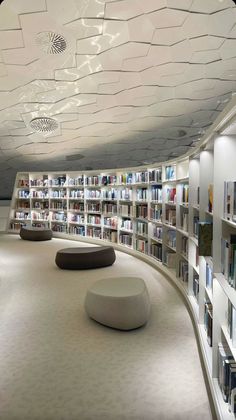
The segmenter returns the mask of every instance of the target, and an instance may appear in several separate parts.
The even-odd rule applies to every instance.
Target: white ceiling
[[[23,0],[5,0],[0,8],[0,198],[10,196],[16,170],[72,170],[109,168],[133,166],[161,161],[183,154],[193,147],[223,109],[236,89],[236,8],[233,0]],[[50,55],[36,41],[41,34],[50,31],[65,37],[67,47],[63,53]],[[36,133],[30,126],[30,120],[39,117],[55,118],[60,126],[50,135]],[[68,160],[67,156],[82,155],[81,160]]]

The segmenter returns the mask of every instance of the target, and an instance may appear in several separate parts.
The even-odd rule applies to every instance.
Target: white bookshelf
[[[213,140],[211,135],[202,145],[189,156],[149,167],[124,169],[104,171],[74,172],[63,173],[59,172],[17,173],[9,216],[8,231],[14,233],[19,232],[20,224],[40,223],[53,229],[54,236],[99,244],[111,243],[115,248],[137,256],[155,267],[169,277],[182,293],[191,312],[195,324],[204,363],[218,419],[225,420],[235,419],[223,399],[218,383],[218,343],[222,341],[227,344],[236,360],[236,350],[233,346],[227,330],[227,309],[229,300],[236,308],[236,290],[231,287],[221,271],[221,239],[236,233],[236,223],[224,218],[224,181],[236,181],[236,137],[217,134],[220,124],[218,120],[212,129],[216,131]],[[213,258],[198,256],[197,221],[213,223]],[[212,347],[210,346],[204,324],[206,303],[212,305],[213,317]],[[214,275],[212,289],[206,286],[206,276],[207,264],[211,267]],[[209,185],[213,185],[213,209],[209,209]]]

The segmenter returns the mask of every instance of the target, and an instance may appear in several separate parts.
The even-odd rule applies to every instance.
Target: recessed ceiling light
[[[67,44],[66,40],[63,35],[55,33],[50,31],[51,32],[41,32],[37,34],[36,39],[36,44],[47,54],[59,54],[65,51],[67,46]]]
[[[54,131],[58,128],[58,122],[54,119],[47,117],[39,117],[32,119],[30,122],[30,127],[34,129],[37,132],[45,134],[50,133]]]

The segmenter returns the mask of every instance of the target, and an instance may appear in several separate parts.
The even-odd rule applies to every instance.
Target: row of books
[[[146,235],[144,236],[148,235],[148,224],[146,223],[141,222],[137,222],[136,227],[136,233],[142,235]]]
[[[220,389],[222,393],[223,398],[226,403],[228,403],[229,411],[236,414],[236,363],[226,343],[220,342],[218,345],[218,381]]]
[[[167,186],[166,191],[166,200],[167,202],[176,203],[176,188],[168,188]]]
[[[166,211],[166,223],[167,223],[173,226],[176,226],[176,210],[171,208],[167,208]]]
[[[224,183],[224,218],[233,222],[236,222],[236,181],[229,181]]]
[[[167,244],[173,248],[176,248],[176,231],[171,229],[170,228],[167,232]]]
[[[147,205],[137,205],[136,208],[136,218],[147,218],[148,216],[148,209]]]
[[[233,348],[234,347],[236,347],[236,309],[228,299],[228,309],[227,324],[227,328],[230,338],[232,341]]]
[[[229,284],[235,289],[236,289],[236,235],[231,234],[229,238],[230,239],[226,239],[222,238],[221,243],[221,270]]]
[[[162,261],[162,246],[159,244],[155,243],[151,243],[150,248],[150,254],[154,257],[160,261]]]
[[[148,244],[147,241],[139,239],[136,239],[136,241],[135,245],[136,245],[135,249],[138,251],[143,253],[147,253],[148,248]]]
[[[153,237],[159,240],[163,240],[162,239],[163,230],[162,227],[161,227],[154,225],[153,226]]]
[[[106,227],[110,227],[114,229],[117,229],[118,224],[118,220],[117,217],[108,217],[104,218],[104,226]]]
[[[155,205],[150,208],[150,219],[157,221],[161,221],[162,217],[162,208],[160,206],[156,205]]]

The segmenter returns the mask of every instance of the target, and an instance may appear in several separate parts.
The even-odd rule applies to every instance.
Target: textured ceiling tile
[[[47,0],[47,10],[49,13],[58,24],[62,24],[62,25],[72,21],[80,17],[79,11],[74,1],[75,0],[68,0],[65,2],[61,2],[57,0]]]
[[[8,2],[9,6],[12,10],[18,14],[26,13],[30,13],[44,11],[46,10],[46,0],[37,0],[36,2],[31,0],[11,0],[9,1]]]
[[[198,63],[205,64],[213,62],[218,61],[221,59],[219,51],[211,50],[207,50],[209,51],[202,51],[194,52],[191,57],[190,62],[191,63]],[[235,54],[236,56],[236,53]]]
[[[185,10],[189,10],[190,7],[193,1],[194,0],[166,0],[167,5],[169,8]]]
[[[92,18],[90,17],[96,18],[100,18],[104,17],[105,1],[103,0],[74,0],[74,4],[75,3],[78,10],[78,16],[84,18]]]
[[[128,0],[121,0],[123,1],[118,1],[110,3],[106,3],[105,14],[105,18],[108,19],[116,19],[127,20],[140,15],[142,14],[142,0],[132,0],[132,3]]]
[[[191,46],[188,40],[184,40],[176,44],[171,47],[171,55],[173,59],[172,61],[177,62],[189,62],[192,54],[192,51]]]
[[[209,34],[209,17],[208,15],[198,14],[188,14],[184,23],[182,27],[185,34],[186,38],[191,38],[203,36]]]
[[[155,28],[161,28],[174,27],[181,26],[185,20],[187,16],[188,16],[186,12],[178,10],[166,9],[164,9],[153,13],[149,15],[149,17]]]
[[[22,34],[22,31],[20,30],[7,30],[5,31],[0,31],[0,49],[17,48],[22,48],[24,45]]]
[[[108,80],[106,83],[100,83],[98,86],[98,93],[101,94],[115,94],[122,91],[123,90],[130,89],[141,85],[141,80],[140,76],[138,72],[112,72],[111,74],[115,75],[120,78],[116,81],[111,82],[110,84]]]
[[[136,18],[134,18],[129,21],[128,20],[129,35],[130,41],[143,42],[151,42],[153,37],[153,34],[155,29],[148,16],[143,15]]]
[[[210,14],[216,12],[220,10],[226,9],[228,7],[232,7],[232,2],[231,0],[215,1],[217,0],[194,0],[191,7],[190,6],[190,10],[194,12]]]
[[[209,63],[206,67],[206,77],[211,78],[220,78],[224,79],[226,74],[228,74],[227,78],[230,80],[231,79],[235,80],[236,68],[236,60],[235,58],[224,61],[220,61],[215,63]]]
[[[121,70],[123,62],[125,59],[137,57],[142,57],[147,55],[149,48],[149,44],[135,43],[131,42],[115,48],[114,49],[111,55],[110,50],[103,53],[99,56],[103,70]]]
[[[199,36],[201,37],[194,38],[189,40],[189,42],[193,51],[201,51],[218,49],[224,42],[226,38],[214,36]]]
[[[35,61],[36,60],[38,60],[39,56],[37,52],[35,51],[30,51],[24,48],[16,48],[18,49],[11,48],[13,49],[3,50],[2,52],[2,56],[5,64],[9,64],[20,65],[25,66]]]
[[[0,77],[2,77],[7,76],[8,72],[6,67],[4,63],[0,63]]]
[[[236,52],[235,45],[236,41],[233,39],[229,39],[227,40],[226,40],[220,49],[220,55],[223,60],[227,60],[231,58],[235,58],[236,56]]]
[[[19,17],[15,11],[8,7],[8,3],[7,5],[6,2],[1,5],[0,22],[0,30],[4,30],[19,29],[21,28]]]
[[[152,44],[165,45],[173,45],[181,41],[185,40],[186,36],[182,28],[183,27],[173,27],[169,28],[166,28],[156,29],[152,40]]]
[[[85,39],[77,41],[77,54],[85,54],[90,55],[99,54],[102,52],[118,46],[123,44],[129,41],[128,24],[125,22],[110,22],[108,21],[103,23],[103,35],[99,36],[92,37]]]
[[[221,36],[225,36],[227,37],[230,33],[235,24],[236,18],[236,9],[235,7],[227,10],[215,13],[211,15],[209,15],[209,23],[208,32],[210,35]]]
[[[72,32],[76,39],[81,39],[90,37],[103,34],[102,33],[103,27],[103,19],[92,19],[80,18],[78,19],[73,21],[65,25],[66,28]]]

